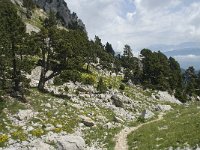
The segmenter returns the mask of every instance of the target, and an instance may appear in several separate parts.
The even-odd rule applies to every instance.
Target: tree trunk
[[[89,72],[90,64],[88,61],[87,66],[87,72]]]
[[[17,64],[15,50],[14,44],[12,44],[12,59],[13,73],[13,80],[12,78],[13,82],[13,88],[12,86],[14,94],[15,95],[17,96],[19,94],[17,94],[20,90],[20,88],[19,84],[20,84],[17,68]]]
[[[38,86],[38,90],[42,92],[44,92],[44,88],[46,80],[45,79],[45,70],[43,66],[41,70],[40,80]]]
[[[47,69],[46,60],[45,53],[46,55],[44,48],[42,51],[42,60],[41,69],[40,80],[38,86],[38,90],[42,92],[44,92],[44,88],[46,80],[45,79],[46,73],[48,70]]]

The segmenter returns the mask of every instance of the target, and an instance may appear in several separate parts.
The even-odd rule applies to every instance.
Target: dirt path
[[[115,150],[128,150],[127,138],[128,134],[129,134],[134,131],[145,125],[155,122],[159,121],[159,120],[163,119],[163,115],[165,114],[162,113],[160,114],[159,114],[158,118],[154,120],[141,124],[135,127],[127,127],[123,129],[120,133],[116,135],[115,140],[116,138],[116,143]]]

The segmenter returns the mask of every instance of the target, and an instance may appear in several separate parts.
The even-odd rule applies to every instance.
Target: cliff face
[[[63,0],[32,0],[39,8],[43,9],[47,13],[51,11],[51,10],[55,12],[57,17],[62,24],[64,26],[68,28],[68,27],[73,26],[75,25],[80,27],[86,32],[85,26],[81,19],[80,20],[74,11],[72,14],[68,7],[66,2]],[[23,0],[11,0],[13,3],[22,7],[23,7]]]
[[[78,19],[78,17],[75,13],[71,13],[71,12],[68,7],[66,2],[63,0],[33,0],[37,6],[38,6],[44,10],[44,11],[48,13],[48,12],[52,10],[53,11],[54,11],[59,19],[65,27],[69,27],[70,24],[72,24],[76,23],[85,30],[85,26],[82,21],[83,20]]]

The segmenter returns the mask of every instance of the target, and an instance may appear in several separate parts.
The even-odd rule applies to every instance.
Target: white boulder
[[[169,105],[161,105],[159,104],[155,107],[156,111],[168,111],[172,109],[173,108]]]
[[[58,137],[57,140],[56,144],[58,149],[59,150],[84,150],[85,146],[85,142],[83,138],[79,136],[60,136],[62,137]]]
[[[145,110],[141,113],[141,117],[145,119],[149,119],[153,117],[155,114],[149,110]]]

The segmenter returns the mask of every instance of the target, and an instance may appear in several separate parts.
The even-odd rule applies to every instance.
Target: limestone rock
[[[28,23],[26,23],[26,32],[30,34],[32,32],[36,32],[37,33],[41,30],[39,28]]]
[[[85,26],[82,21],[83,20],[78,19],[78,15],[77,17],[76,13],[71,13],[71,12],[68,7],[66,2],[63,0],[33,0],[37,5],[38,6],[48,13],[51,11],[54,11],[57,16],[60,16],[58,18],[62,24],[66,27],[67,27],[71,24],[75,22],[81,27],[85,30]]]
[[[83,138],[79,136],[62,136],[58,138],[57,137],[57,141],[56,144],[58,148],[58,150],[84,150],[85,146],[85,142]]]
[[[159,104],[154,108],[158,111],[168,111],[172,109],[173,108],[169,105],[161,105]]]
[[[33,147],[30,149],[39,150],[54,150],[54,148],[48,144],[46,143],[45,143],[39,139],[35,139],[37,140],[32,141],[29,145]]]
[[[174,95],[171,95],[167,92],[163,91],[159,91],[157,96],[159,96],[159,99],[163,101],[167,101],[172,103],[181,104],[182,104],[179,100],[174,97]]]
[[[119,123],[123,123],[124,121],[120,118],[116,116],[114,116],[113,121]]]
[[[95,125],[94,121],[90,118],[85,116],[82,116],[80,117],[82,122],[85,126],[91,127]]]
[[[39,83],[41,71],[41,66],[38,66],[32,70],[30,75],[27,75],[27,78],[30,79],[31,79],[30,86],[33,87],[37,87]],[[49,80],[45,83],[49,84],[53,84],[53,79]],[[52,72],[53,71],[49,71],[46,73],[46,77],[48,77]]]
[[[155,114],[149,110],[145,110],[141,113],[141,117],[145,119],[149,119],[153,117]]]
[[[121,99],[116,95],[114,95],[110,98],[113,100],[113,104],[117,107],[123,107],[123,103]]]
[[[51,108],[51,104],[49,103],[47,103],[46,105],[45,103],[45,107],[50,108]]]
[[[30,118],[34,117],[35,113],[31,110],[19,110],[19,114],[18,112],[17,116],[21,121],[25,120],[29,120]]]

